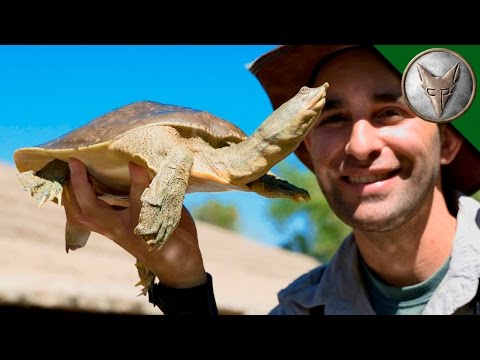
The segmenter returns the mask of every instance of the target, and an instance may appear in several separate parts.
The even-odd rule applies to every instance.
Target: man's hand
[[[72,224],[78,227],[99,233],[111,239],[141,262],[157,276],[160,282],[167,286],[177,288],[184,288],[196,286],[205,283],[207,279],[198,243],[196,227],[193,218],[185,206],[182,211],[182,216],[179,226],[163,246],[161,250],[148,246],[142,238],[133,232],[137,225],[142,203],[140,199],[143,192],[149,185],[150,181],[147,170],[133,163],[128,164],[132,181],[130,191],[130,207],[120,210],[115,209],[102,200],[98,199],[88,180],[87,171],[83,163],[76,159],[69,159],[70,181],[64,190],[69,193],[62,197],[67,219]]]

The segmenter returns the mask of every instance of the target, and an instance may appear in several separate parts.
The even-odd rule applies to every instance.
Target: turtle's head
[[[326,82],[319,87],[313,88],[306,86],[301,87],[298,93],[291,99],[287,103],[291,101],[294,102],[298,102],[299,110],[303,107],[305,107],[305,110],[311,110],[319,113],[322,109],[325,101],[320,101],[325,98],[326,92],[330,85]]]
[[[271,152],[275,158],[275,163],[279,161],[295,150],[303,140],[318,118],[325,103],[326,90],[330,87],[328,83],[324,83],[322,86],[312,88],[304,86],[291,98],[275,110],[260,126],[251,136],[252,143],[259,144],[263,152]],[[281,149],[281,151],[273,150],[266,150],[265,144],[269,144],[275,149]]]
[[[329,87],[329,85],[326,81],[324,84],[318,87],[314,87],[302,86],[296,94],[277,109],[278,113],[286,112],[290,118],[296,117],[300,117],[304,123],[309,123],[317,118],[320,114],[325,102],[326,91]]]
[[[291,98],[275,110],[273,114],[275,126],[285,129],[284,133],[295,139],[297,141],[303,138],[315,123],[321,112],[325,103],[326,91],[330,85],[326,82],[318,87],[314,87],[302,86],[298,92]]]
[[[293,152],[301,143],[318,118],[325,103],[326,90],[329,85],[325,82],[322,86],[311,88],[304,86],[291,98],[273,112],[254,132],[248,139],[232,146],[218,149],[218,153],[224,153],[223,163],[235,164],[229,170],[230,178],[234,172],[236,180],[245,183],[251,182],[266,174],[268,170]],[[245,159],[251,160],[245,163]]]

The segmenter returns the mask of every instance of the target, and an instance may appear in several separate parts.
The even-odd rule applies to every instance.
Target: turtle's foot
[[[174,153],[169,154],[164,160],[149,187],[145,189],[141,197],[142,203],[142,207],[139,217],[139,222],[135,230],[136,234],[142,236],[148,245],[156,246],[159,251],[161,248],[177,227],[180,222],[183,202],[193,161],[193,156],[190,152],[180,149],[176,149]]]
[[[33,198],[38,201],[40,207],[47,201],[57,199],[57,203],[61,206],[62,199],[63,187],[60,183],[56,181],[52,181],[39,177],[32,171],[29,171],[18,174],[18,179],[20,183],[23,187],[25,191],[30,191]]]
[[[271,173],[269,173],[246,185],[253,191],[263,196],[271,198],[289,198],[296,201],[310,201],[310,196],[307,190],[298,187],[290,183],[285,180],[279,178]]]
[[[139,218],[139,222],[135,230],[135,234],[142,236],[148,245],[153,246],[157,246],[159,251],[178,225],[180,220],[183,201],[183,194],[172,190],[167,187],[162,191],[162,201],[158,201],[161,205],[152,204],[149,200],[154,195],[152,189],[146,189],[142,197],[143,204]]]
[[[145,295],[147,294],[149,289],[154,285],[155,277],[154,273],[147,269],[143,263],[138,261],[137,261],[135,265],[137,268],[138,273],[140,278],[140,281],[134,286],[143,286],[142,290],[138,296]]]
[[[18,177],[19,181],[25,190],[29,190],[33,198],[39,202],[39,207],[43,205],[46,201],[57,199],[57,202],[60,206],[62,202],[63,185],[67,183],[70,173],[68,163],[55,159],[49,163],[37,172],[31,171],[27,171],[19,174]]]

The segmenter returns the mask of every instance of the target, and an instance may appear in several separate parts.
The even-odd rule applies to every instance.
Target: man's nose
[[[353,123],[351,133],[348,141],[345,147],[345,154],[351,155],[360,160],[367,160],[373,156],[378,156],[383,146],[383,142],[378,135],[378,129],[373,126],[368,120],[362,119],[356,121]]]

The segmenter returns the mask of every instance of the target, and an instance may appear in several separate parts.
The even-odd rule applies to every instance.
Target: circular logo
[[[402,90],[404,98],[411,109],[421,118],[436,123],[450,122],[461,116],[469,107],[473,101],[476,91],[476,81],[474,72],[468,62],[456,52],[443,48],[433,48],[417,54],[408,64],[403,74],[402,81]]]

